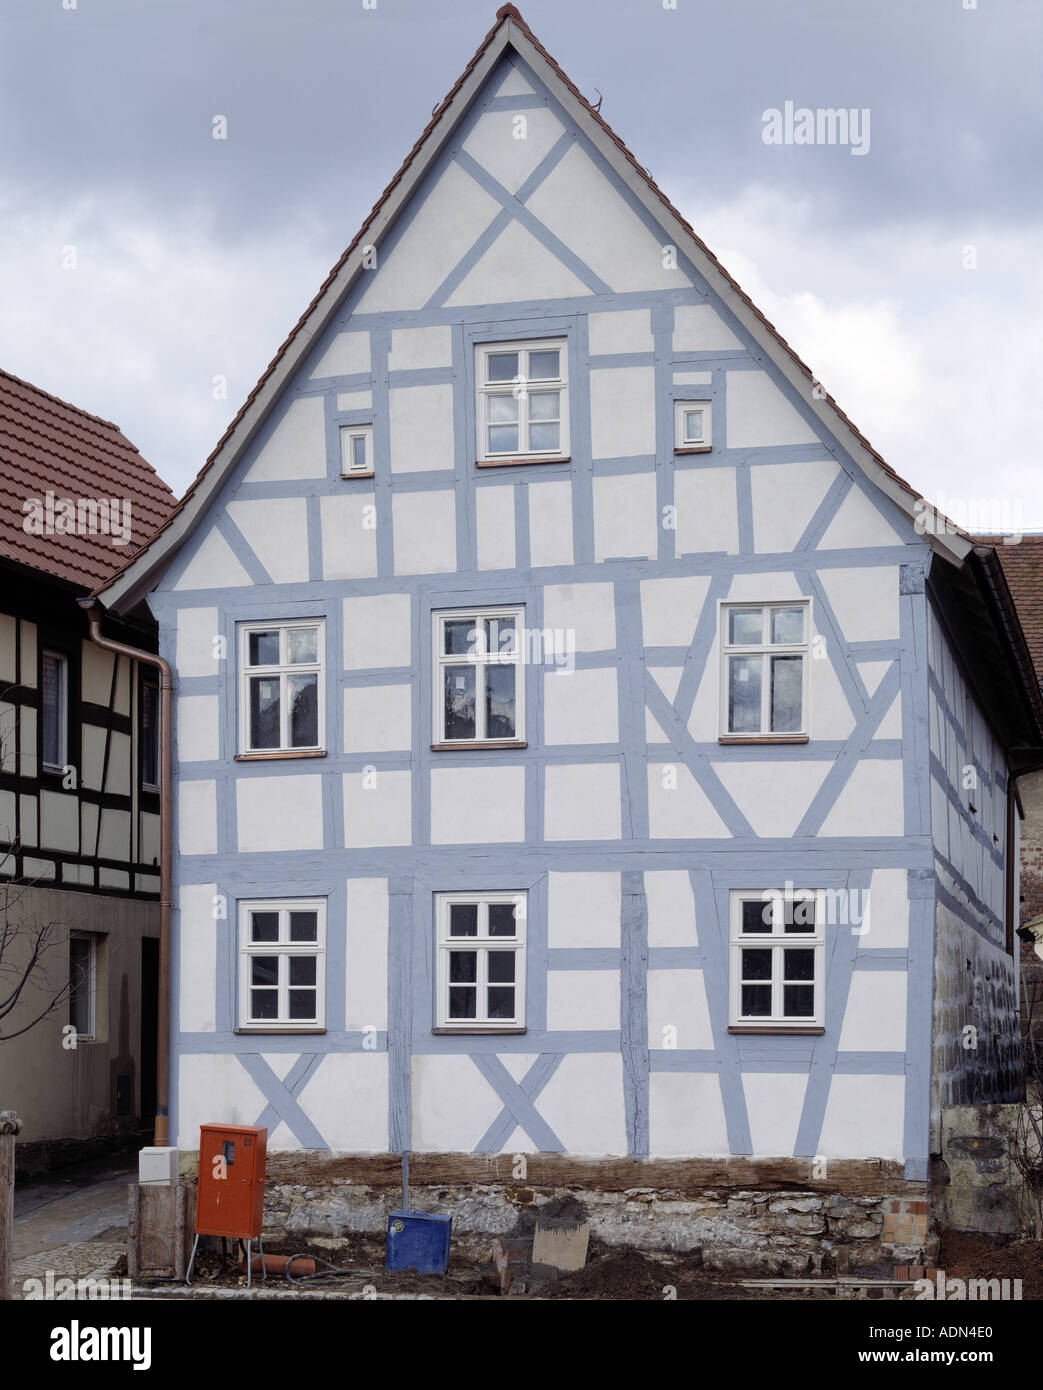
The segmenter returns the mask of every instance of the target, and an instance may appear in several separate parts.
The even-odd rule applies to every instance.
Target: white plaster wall
[[[127,860],[130,856],[130,840],[131,818],[130,813],[126,811],[103,808],[101,815],[101,831],[98,854],[102,858],[116,860]]]
[[[619,874],[606,872],[563,872],[551,871],[548,875],[548,947],[556,948],[620,947],[621,891]]]
[[[356,485],[348,482],[349,492],[320,498],[323,576],[326,580],[374,577],[377,573],[375,494],[371,491],[355,491]]]
[[[548,108],[534,108],[518,112],[504,111],[488,112],[480,117],[466,139],[463,148],[490,174],[512,194],[516,192],[548,153],[563,133],[563,127]]]
[[[456,564],[455,499],[453,492],[447,491],[394,494],[392,499],[395,569],[398,574],[420,574],[452,571]]]
[[[289,479],[321,478],[326,475],[326,443],[323,396],[310,396],[293,399],[260,450],[245,476],[247,482],[268,482]]]
[[[302,498],[261,499],[228,503],[227,512],[275,584],[307,581],[309,575],[309,552],[307,528],[307,501]]]
[[[571,482],[566,481],[535,481],[528,489],[530,544],[530,559],[533,567],[564,565],[571,565],[573,561],[573,527]]]
[[[672,667],[660,667],[648,666],[645,673],[653,680],[667,700],[672,704],[676,698],[683,670],[682,666]],[[650,744],[670,742],[669,736],[658,719],[654,717],[646,704],[645,713],[645,740]]]
[[[389,391],[390,444],[391,466],[393,472],[411,472],[452,469],[454,464],[453,400],[451,383],[393,388]]]
[[[498,213],[501,206],[456,164],[450,164],[430,189],[424,201],[389,251],[379,254],[377,269],[364,273],[372,276],[372,281],[359,300],[355,311],[361,314],[421,308]]]
[[[179,953],[179,985],[176,1002],[176,1016],[179,1029],[185,1032],[213,1032],[216,1028],[216,985],[218,924],[214,916],[214,899],[217,894],[217,884],[182,885],[179,895],[179,911],[176,937]],[[219,925],[222,931],[234,930],[225,920]]]
[[[675,352],[718,351],[740,350],[744,345],[731,331],[716,312],[708,305],[684,306],[675,307],[673,343]]]
[[[727,371],[726,380],[727,438],[730,449],[772,445],[791,445],[818,442],[818,436],[764,371]]]
[[[85,724],[81,728],[81,764],[80,775],[82,787],[100,792],[104,765],[105,730],[98,726]]]
[[[905,1052],[906,1042],[907,976],[903,969],[893,971],[859,970],[853,971],[839,1044],[839,1051],[860,1051]]]
[[[679,761],[668,763],[649,762],[648,768],[649,825],[651,838],[681,839],[686,838],[721,838],[729,836],[729,831],[685,764]]]
[[[583,282],[518,221],[511,221],[445,302],[450,306],[474,305],[478,306],[507,301],[572,298],[591,293]]]
[[[392,667],[409,667],[412,663],[411,638],[411,601],[409,595],[382,594],[348,598],[343,601],[344,629],[344,663],[346,669],[359,670]]]
[[[547,744],[613,744],[618,742],[617,674],[615,669],[576,669],[572,671],[561,668],[543,673],[544,739]]]
[[[652,234],[577,144],[572,147],[527,202],[526,207],[615,291],[687,287],[688,281],[680,269],[667,269],[660,239]]]
[[[176,696],[177,728],[177,756],[180,763],[216,760],[219,756],[219,704],[217,695]]]
[[[371,366],[369,333],[349,331],[336,334],[326,351],[316,364],[312,373],[312,379],[368,373]]]
[[[651,316],[648,308],[600,313],[593,313],[588,316],[588,347],[591,356],[631,353],[651,352],[655,349],[651,329]]]
[[[347,687],[344,691],[343,743],[345,752],[409,751],[412,745],[411,707],[412,693],[409,684],[379,686]]]
[[[436,844],[497,843],[522,841],[525,837],[525,769],[521,767],[476,767],[472,768],[434,768],[431,774],[431,841]]]
[[[252,584],[251,579],[225,539],[216,528],[212,528],[204,536],[193,557],[174,586],[175,590],[182,591],[189,590],[246,587]]]
[[[128,795],[131,788],[131,739],[129,734],[113,731],[109,735],[109,759],[106,780],[105,792]]]
[[[569,1153],[581,1155],[625,1155],[627,1151],[622,1079],[622,1059],[618,1053],[577,1053],[566,1055],[534,1104]]]
[[[372,389],[359,389],[351,391],[338,393],[336,400],[338,411],[343,412],[358,410],[372,410]]]
[[[178,1104],[177,1135],[171,1139],[184,1149],[198,1150],[200,1125],[213,1122],[216,1115],[227,1124],[253,1125],[268,1104],[266,1098],[234,1054],[216,1053],[197,1054],[188,1052],[178,1057]]]
[[[712,764],[721,781],[758,836],[766,838],[787,838],[793,835],[832,765],[828,762],[797,761],[785,763],[784,770],[768,759],[763,762],[729,762],[724,758]]]
[[[897,566],[857,567],[820,571],[820,580],[846,641],[876,641],[897,638],[899,634],[898,584],[899,570]]]
[[[78,798],[75,794],[64,794],[41,789],[40,795],[41,809],[41,847],[75,853],[79,848],[79,831]]]
[[[318,774],[295,774],[283,776],[238,778],[236,782],[238,848],[240,852],[255,852],[322,849],[323,842],[322,777]]]
[[[202,676],[218,674],[218,663],[214,643],[220,632],[219,612],[215,607],[181,607],[177,613],[176,661],[178,674],[182,676]]]
[[[818,550],[841,549],[853,549],[872,546],[893,546],[905,543],[919,544],[911,524],[907,525],[900,534],[887,520],[857,485],[851,488],[818,544]]]
[[[735,470],[729,467],[700,468],[680,468],[675,471],[676,551],[677,556],[697,553],[702,557],[708,552],[738,553],[738,527]]]
[[[470,1153],[502,1110],[502,1101],[468,1056],[456,1054],[420,1055],[412,1058],[412,1147],[415,1152]]]
[[[862,759],[856,766],[825,820],[819,833],[823,836],[901,836],[904,832],[902,765],[899,760]]]
[[[496,96],[510,96],[522,94],[531,94],[533,89],[520,70],[511,62],[508,66],[506,74],[496,90]]]
[[[815,515],[816,510],[840,472],[839,466],[830,459],[782,464],[755,465],[750,468],[755,550],[764,553],[783,553],[792,551]]]
[[[808,727],[816,739],[846,739],[855,728],[855,719],[834,665],[844,662],[845,658],[828,631],[822,632],[821,620],[816,621],[816,605],[812,603],[812,625],[816,636],[822,636],[824,643],[824,659],[816,657],[814,647],[808,671],[809,706],[808,713]],[[879,733],[874,737],[884,737]]]
[[[180,853],[184,855],[201,854],[217,854],[217,821],[216,782],[212,780],[191,780],[180,779],[177,789],[177,809],[178,841]]]
[[[614,1031],[620,1027],[620,974],[619,970],[559,971],[551,967],[547,974],[547,1031],[564,1030]]]
[[[907,871],[903,869],[875,869],[871,876],[869,902],[869,928],[859,939],[859,949],[908,947],[908,932],[909,912]]]
[[[628,367],[590,370],[591,445],[593,459],[654,455],[656,446],[655,427],[655,377],[653,367]]]
[[[347,882],[346,949],[346,1029],[355,1032],[370,1026],[382,1031],[387,1028],[388,952],[388,887],[386,878],[350,878]]]
[[[839,1158],[877,1157],[898,1160],[904,1158],[903,1149],[905,1076],[879,1075],[847,1075],[833,1074],[818,1150],[821,1156]]]
[[[794,1154],[808,1080],[807,1074],[745,1072],[742,1077],[754,1157],[788,1157]]]
[[[446,326],[425,326],[420,327],[392,329],[388,366],[390,371],[427,369],[451,365],[452,359],[452,330]]]
[[[388,1150],[387,1055],[384,1051],[355,1053],[326,1053],[295,1098],[334,1152],[359,1153],[382,1153]]]
[[[381,771],[375,773],[343,773],[344,820],[346,845],[351,848],[409,844],[411,840],[411,773],[407,771]]]
[[[550,840],[592,840],[619,839],[621,831],[619,768],[617,763],[604,765],[551,765],[545,769],[545,839]]]
[[[569,630],[575,634],[576,651],[606,651],[615,649],[616,640],[613,585],[606,583],[581,583],[568,585],[549,585],[544,588],[544,627]]]
[[[648,917],[648,947],[696,947],[698,943],[692,887],[688,872],[684,870],[657,870],[645,872],[644,878]]]
[[[655,558],[658,542],[655,474],[643,474],[597,477],[593,481],[594,537],[596,562],[611,558]]]
[[[3,614],[0,617],[0,681],[10,684],[14,682],[16,675],[16,620],[13,615]],[[94,649],[98,651],[101,656],[100,649]],[[83,678],[86,680],[86,671]]]
[[[683,577],[642,580],[640,587],[644,646],[690,646],[709,589],[709,578],[705,576]]]
[[[649,1135],[650,1157],[727,1156],[730,1152],[719,1080],[715,1073],[686,1073],[652,1072],[649,1078]]]
[[[99,648],[92,642],[81,643],[81,697],[83,701],[108,706],[111,684],[113,655]],[[13,644],[9,656],[13,662]],[[14,683],[13,673],[9,680]]]
[[[648,969],[648,1047],[653,1050],[698,1050],[715,1048],[707,1001],[704,974],[701,969]]]
[[[475,490],[478,569],[511,569],[515,564],[515,494],[513,485],[481,487]]]

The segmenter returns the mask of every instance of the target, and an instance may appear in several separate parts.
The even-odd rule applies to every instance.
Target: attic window
[[[565,338],[478,345],[476,351],[478,462],[487,466],[512,462],[566,461],[569,447],[567,359],[567,344]]]
[[[373,428],[371,424],[361,425],[341,426],[340,431],[341,453],[341,477],[373,477]]]
[[[675,451],[709,450],[711,446],[711,403],[707,401],[675,401]]]

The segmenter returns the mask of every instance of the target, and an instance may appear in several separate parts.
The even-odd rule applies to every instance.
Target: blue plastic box
[[[415,1268],[418,1273],[445,1274],[448,1268],[452,1217],[409,1211],[398,1210],[391,1213],[388,1220],[386,1251],[386,1271],[403,1271]]]

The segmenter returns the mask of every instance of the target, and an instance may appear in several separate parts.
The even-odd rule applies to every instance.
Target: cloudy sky
[[[981,528],[1043,528],[1043,179],[1043,139],[1039,109],[1043,0],[621,0],[525,0],[518,7],[539,38],[615,129],[727,267],[894,468],[951,514]],[[0,366],[117,423],[180,495],[494,20],[495,0],[0,0]],[[765,144],[763,113],[786,105],[869,110],[869,149]],[[227,377],[228,399],[212,399],[214,377]],[[227,140],[211,138],[216,115],[227,118]]]

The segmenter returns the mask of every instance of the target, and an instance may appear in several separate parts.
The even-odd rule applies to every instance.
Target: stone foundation
[[[808,1164],[786,1159],[759,1165],[747,1159],[671,1164],[623,1160],[595,1162],[536,1155],[527,1156],[525,1179],[510,1180],[510,1158],[478,1159],[471,1155],[417,1155],[411,1164],[410,1207],[453,1216],[453,1249],[483,1264],[489,1261],[493,1238],[531,1238],[537,1214],[589,1221],[592,1241],[608,1247],[700,1254],[705,1268],[723,1272],[789,1276],[857,1273],[890,1278],[893,1264],[921,1264],[936,1252],[937,1242],[929,1241],[926,1184],[907,1182],[886,1170],[897,1165],[845,1163],[828,1181],[808,1182]],[[265,1197],[265,1236],[301,1250],[316,1248],[349,1254],[354,1235],[383,1236],[389,1213],[401,1205],[397,1159],[364,1159],[299,1153],[270,1155]],[[446,1181],[425,1181],[425,1170],[490,1169]],[[699,1181],[704,1175],[718,1178],[712,1186]],[[642,1174],[648,1181],[622,1185]]]

